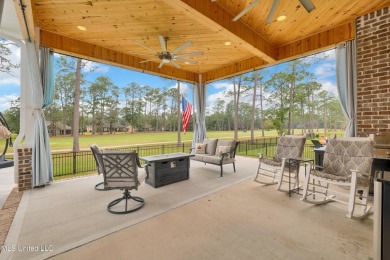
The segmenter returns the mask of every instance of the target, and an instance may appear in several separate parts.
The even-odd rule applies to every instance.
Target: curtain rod
[[[27,32],[29,42],[31,42],[31,39],[28,26],[27,23],[27,21],[25,13],[25,7],[27,6],[23,5],[22,0],[19,0],[19,3],[21,4],[19,4],[22,11],[22,13],[24,20],[25,25]]]

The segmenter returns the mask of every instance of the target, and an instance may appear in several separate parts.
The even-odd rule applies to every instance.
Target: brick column
[[[20,148],[22,149],[18,149],[18,191],[24,191],[30,189],[32,189],[32,148]]]
[[[390,7],[385,8],[357,18],[356,23],[357,55],[357,127],[359,132],[373,133],[378,132],[390,132]]]

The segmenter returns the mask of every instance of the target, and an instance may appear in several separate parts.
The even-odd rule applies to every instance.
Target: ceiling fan
[[[169,38],[160,35],[158,36],[162,50],[163,51],[159,52],[143,44],[133,40],[132,42],[136,44],[149,50],[154,52],[154,54],[139,54],[142,55],[151,56],[155,56],[155,58],[139,62],[142,63],[157,60],[161,60],[160,64],[159,64],[158,68],[161,68],[164,64],[169,63],[177,68],[181,68],[179,64],[175,61],[184,62],[190,64],[197,64],[197,62],[192,60],[184,59],[182,58],[185,57],[203,55],[203,52],[197,52],[187,53],[177,54],[181,51],[190,45],[193,42],[188,41],[183,44],[172,51],[168,51],[167,45]]]
[[[237,21],[240,18],[255,6],[258,4],[260,0],[255,0],[250,4],[242,11],[235,17],[234,16],[233,21]],[[280,1],[281,0],[274,0],[271,8],[267,18],[266,20],[266,24],[268,24],[272,22],[272,17],[273,17],[278,5]],[[309,13],[315,9],[315,7],[311,0],[299,0],[299,1],[306,10]]]

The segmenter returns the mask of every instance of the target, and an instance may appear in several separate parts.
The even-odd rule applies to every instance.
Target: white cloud
[[[4,111],[10,108],[11,105],[10,102],[16,100],[19,96],[16,94],[11,94],[9,95],[4,95],[0,96],[0,111]]]
[[[318,82],[322,85],[322,90],[323,90],[333,93],[337,98],[338,94],[337,87],[333,82],[329,81],[322,81]]]
[[[318,79],[324,79],[330,77],[334,77],[336,72],[335,71],[335,63],[326,62],[319,65],[315,68],[314,72]]]
[[[20,84],[20,78],[10,75],[6,73],[0,73],[0,86],[3,85],[14,85],[19,86]]]
[[[223,82],[218,82],[220,83],[215,83],[211,85],[216,89],[225,89],[230,87],[231,86],[233,85],[231,83]]]
[[[97,63],[92,61],[88,61],[84,60],[83,62],[84,66],[83,65],[82,72],[85,73],[90,72],[101,73],[103,74],[109,72],[109,67],[105,65]]]
[[[189,95],[187,94],[191,92],[192,92],[192,85],[190,85],[186,83],[181,82],[180,85],[180,93],[184,95],[185,96]],[[168,88],[176,88],[177,90],[178,86],[178,83],[176,82],[175,84]]]

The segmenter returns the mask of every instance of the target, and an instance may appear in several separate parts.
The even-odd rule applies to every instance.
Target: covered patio
[[[21,101],[21,131],[16,142],[15,155],[16,163],[14,175],[18,189],[25,192],[6,242],[7,245],[35,246],[48,246],[46,251],[34,252],[29,251],[1,252],[0,258],[22,259],[34,257],[41,259],[53,256],[64,259],[72,257],[101,258],[115,255],[122,258],[164,258],[169,259],[198,258],[309,259],[317,258],[334,259],[359,259],[372,257],[373,219],[371,215],[362,222],[344,218],[344,206],[336,204],[313,206],[300,202],[298,194],[290,198],[285,194],[250,181],[258,160],[241,157],[237,159],[237,173],[229,172],[222,179],[209,168],[205,169],[200,163],[192,163],[190,180],[155,190],[143,184],[138,191],[150,205],[128,217],[111,215],[105,211],[106,196],[117,196],[116,191],[98,192],[92,188],[100,180],[96,177],[54,183],[44,188],[31,189],[51,180],[50,161],[33,156],[34,152],[49,155],[51,150],[33,142],[44,140],[45,128],[42,124],[45,93],[38,68],[31,61],[38,57],[36,47],[60,53],[184,81],[195,83],[197,118],[193,142],[201,142],[206,135],[205,122],[205,104],[207,83],[332,48],[344,48],[347,42],[356,46],[356,63],[348,73],[348,86],[343,86],[344,93],[353,98],[348,102],[349,122],[355,129],[350,134],[385,132],[389,130],[390,54],[390,0],[328,1],[312,0],[315,9],[308,12],[298,0],[280,1],[271,23],[265,23],[274,1],[264,0],[240,16],[250,2],[242,0],[214,0],[108,1],[13,0],[13,5],[6,1],[4,15],[16,14],[16,20],[2,19],[0,36],[20,42],[22,53]],[[170,38],[168,51],[190,41],[184,53],[203,53],[187,57],[179,64],[169,58],[161,58],[152,51],[165,51],[159,36]],[[27,162],[44,166],[42,171],[33,170]],[[35,122],[38,126],[33,131],[25,130]],[[288,17],[286,21],[275,21],[282,14]]]
[[[118,190],[100,192],[93,189],[94,185],[101,180],[101,176],[93,176],[56,182],[46,187],[25,192],[6,241],[4,245],[20,245],[19,249],[12,252],[3,251],[0,255],[0,259],[45,259],[52,256],[56,259],[103,259],[109,257],[120,259],[220,259],[311,259],[315,258],[332,259],[366,259],[372,256],[372,215],[363,221],[352,221],[345,217],[346,208],[335,203],[318,207],[301,202],[298,193],[289,198],[287,193],[276,191],[275,186],[264,186],[252,181],[257,162],[256,158],[238,157],[237,162],[237,172],[233,173],[232,167],[226,167],[224,178],[220,178],[218,167],[209,167],[199,162],[192,162],[191,167],[190,179],[155,189],[144,182],[134,194],[143,197],[147,203],[144,208],[129,215],[113,215],[105,210],[107,203],[121,194]],[[35,246],[40,245],[38,252],[34,252],[21,246]]]

